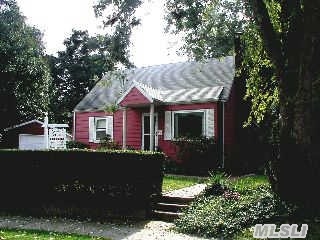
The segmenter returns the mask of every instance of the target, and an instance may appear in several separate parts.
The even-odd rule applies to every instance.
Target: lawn
[[[51,232],[42,231],[26,230],[18,230],[4,229],[0,229],[0,240],[102,240],[102,239],[106,240],[106,238],[102,238],[86,236],[74,234],[70,234]]]
[[[203,177],[189,176],[178,175],[174,175],[166,174],[163,179],[162,193],[163,192],[167,192],[178,189],[191,186],[199,183],[203,183],[207,181],[208,179]]]

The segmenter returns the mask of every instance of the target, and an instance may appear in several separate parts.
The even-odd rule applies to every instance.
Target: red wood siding
[[[78,141],[82,142],[89,145],[92,148],[97,148],[98,144],[90,142],[89,141],[89,117],[98,117],[109,116],[113,114],[108,114],[103,111],[98,111],[96,112],[76,112],[75,115],[75,140]]]
[[[36,123],[38,122],[34,122],[20,127],[8,130],[8,132],[5,137],[5,142],[6,140],[5,147],[12,148],[18,148],[19,146],[19,134],[24,134],[39,135],[43,135],[44,133],[44,128],[42,128],[42,124]]]
[[[236,140],[235,132],[236,128],[236,108],[235,110],[236,102],[236,92],[233,87],[231,90],[229,98],[229,101],[226,102],[224,107],[224,120],[225,124],[224,133],[224,141],[225,145],[229,146],[235,144]]]
[[[150,102],[135,86],[125,97],[120,103],[121,106],[140,105],[143,104],[149,104]]]
[[[39,135],[43,135],[44,133],[44,129],[41,124],[35,122],[27,125],[25,125],[16,129],[14,130],[16,131],[20,134],[28,134]]]
[[[164,123],[165,125],[164,112],[167,111],[189,110],[206,109],[214,109],[214,130],[215,138],[218,139],[218,114],[217,103],[201,103],[197,104],[174,105],[162,106],[155,106],[155,112],[158,113],[158,129],[162,131],[163,134],[158,137],[159,148],[169,157],[173,159],[178,161],[177,156],[177,147],[170,141],[164,140]],[[127,108],[127,145],[136,149],[141,149],[142,145],[142,113],[149,113],[149,108]],[[88,142],[89,134],[88,130],[89,122],[88,124],[89,117],[97,116],[98,117],[108,115],[104,111],[99,112],[76,112],[76,133],[75,137],[77,141],[80,141],[90,145],[92,148],[96,148],[98,144],[90,143]],[[114,140],[122,146],[122,119],[123,113],[121,109],[114,114]]]
[[[158,109],[156,107],[156,112],[158,112],[159,120],[159,130],[162,130],[163,134],[162,136],[158,136],[159,140],[159,146],[162,151],[170,158],[177,161],[181,161],[177,158],[177,152],[178,150],[175,144],[171,143],[173,142],[169,140],[164,140],[164,123],[165,125],[164,112],[167,111],[192,110],[205,109],[214,109],[214,135],[217,140],[218,136],[218,126],[217,103],[199,103],[195,104],[188,104],[172,105],[164,106]]]
[[[135,149],[140,150],[142,146],[142,113],[146,111],[145,109],[135,108],[130,108],[128,109],[127,110],[127,146],[132,147]]]
[[[118,143],[121,147],[122,145],[122,131],[123,115],[123,111],[121,110],[119,110],[113,114],[114,118],[113,120],[114,122],[114,129],[113,127],[114,133],[114,141]]]

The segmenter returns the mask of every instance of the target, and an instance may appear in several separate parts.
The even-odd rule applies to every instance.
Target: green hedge
[[[0,150],[0,187],[1,191],[0,206],[0,210],[4,210],[20,208],[39,208],[45,206],[54,206],[60,208],[67,208],[72,207],[90,209],[134,209],[138,208],[142,209],[147,207],[150,194],[160,194],[161,190],[163,174],[162,169],[164,155],[160,153],[155,153],[136,151],[104,151],[82,150],[54,151],[30,151],[8,150]]]

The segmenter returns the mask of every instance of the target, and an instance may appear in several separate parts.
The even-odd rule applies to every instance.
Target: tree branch
[[[281,68],[282,69],[284,63],[283,56],[280,39],[273,27],[272,23],[271,23],[269,14],[265,4],[263,0],[249,0],[249,2],[253,10],[256,23],[258,26],[261,33],[261,35],[265,44],[265,46],[267,53],[274,64],[279,73]]]

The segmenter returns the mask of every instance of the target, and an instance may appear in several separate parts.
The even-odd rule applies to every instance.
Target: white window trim
[[[206,136],[206,128],[207,130],[206,121],[206,109],[198,109],[196,110],[184,110],[172,111],[171,124],[171,126],[172,140],[176,140],[175,135],[175,116],[173,116],[177,113],[203,113],[202,126],[202,136]]]
[[[105,132],[107,131],[107,127],[108,121],[107,117],[94,117],[94,126],[93,139],[94,143],[100,143],[103,141],[101,140],[96,139],[96,134],[97,130],[96,125],[97,127],[97,121],[100,120],[104,120],[106,121],[106,125]]]

